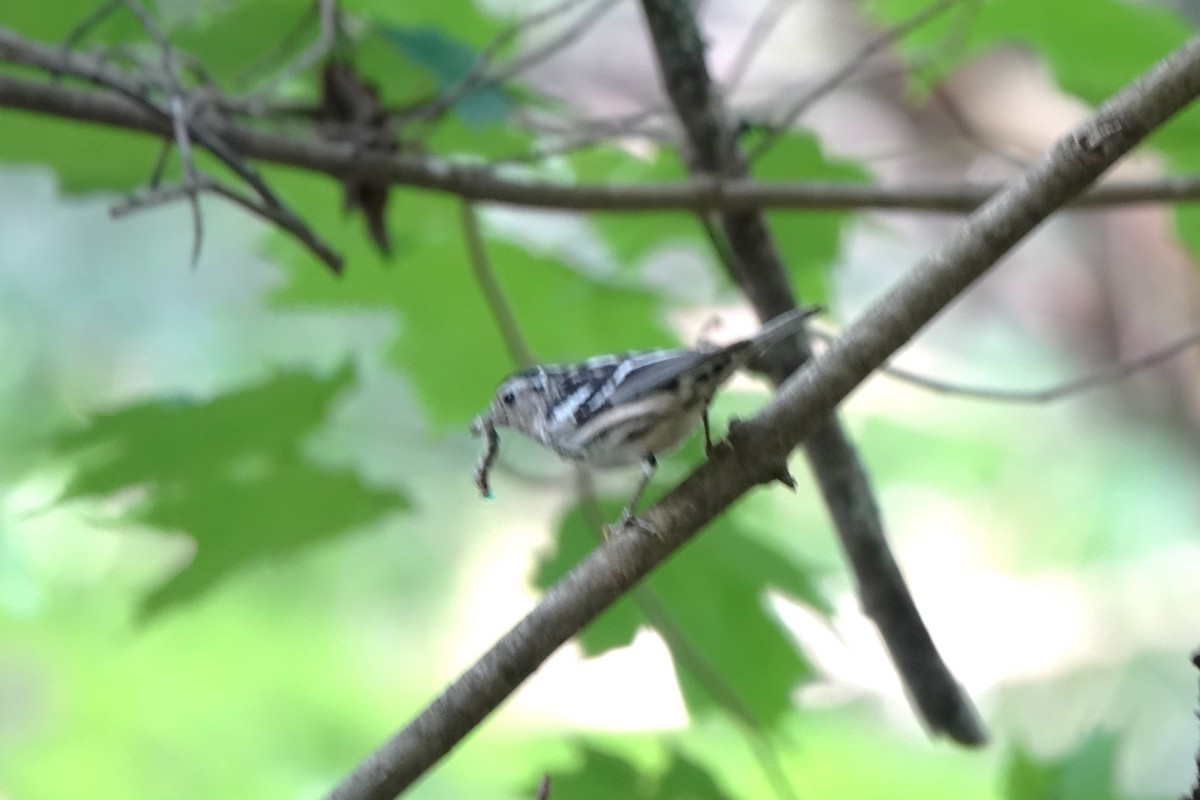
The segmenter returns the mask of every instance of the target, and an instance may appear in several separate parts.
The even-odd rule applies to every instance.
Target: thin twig
[[[166,36],[145,7],[139,0],[122,0],[125,6],[138,21],[144,31],[159,47],[163,75],[171,91],[166,108],[172,121],[173,135],[185,176],[184,185],[187,189],[187,197],[192,219],[193,231],[191,261],[193,268],[198,264],[202,248],[204,227],[198,192],[199,176],[193,159],[188,120],[190,110],[184,89],[178,75],[174,50]],[[152,186],[157,179],[152,177]]]
[[[0,26],[0,60],[42,68],[52,73],[69,75],[110,90],[166,122],[166,129],[161,131],[162,135],[173,135],[171,112],[150,98],[146,81],[109,66],[99,59],[30,42],[9,29]],[[267,204],[279,205],[280,201],[257,173],[246,164],[240,154],[221,139],[216,132],[219,123],[213,121],[202,127],[193,120],[188,120],[188,127],[191,138],[202,145],[253,188]],[[14,80],[0,75],[4,83]],[[143,126],[143,129],[152,129],[158,126]],[[54,87],[68,91],[65,87]]]
[[[192,191],[207,192],[221,196],[278,227],[301,244],[335,273],[340,274],[344,265],[342,257],[323,241],[297,217],[285,209],[275,206],[270,206],[207,177],[201,176],[195,187],[178,186],[164,187],[134,195],[110,207],[109,212],[113,218],[120,218],[138,210],[170,203],[189,196]]]
[[[796,0],[768,0],[761,9],[751,24],[723,79],[722,88],[726,96],[731,96],[748,73],[751,65],[760,52],[766,41],[775,30],[787,11],[789,11]]]
[[[572,116],[568,113],[547,114],[544,109],[533,107],[518,109],[513,120],[535,134],[565,135],[606,135],[612,138],[627,136],[641,136],[660,138],[665,135],[665,128],[652,130],[641,125],[657,117],[667,121],[671,108],[660,105],[653,105],[616,116],[595,118],[591,117]]]
[[[1200,344],[1200,331],[1194,331],[1165,346],[1138,357],[1121,361],[1080,377],[1041,389],[1027,390],[980,387],[928,376],[890,364],[884,365],[879,371],[898,380],[940,393],[967,398],[1001,402],[1038,404],[1052,402],[1123,380],[1139,372],[1169,360]],[[828,342],[835,341],[837,337],[824,332],[813,331],[814,335]]]
[[[502,85],[539,64],[573,44],[622,0],[599,0],[570,25],[566,27],[550,40],[543,43],[535,49],[497,70],[489,77],[488,82],[493,85]]]
[[[407,108],[401,113],[406,123],[426,121],[438,118],[464,98],[476,91],[502,84],[566,46],[584,29],[588,27],[617,0],[561,0],[545,9],[523,18],[499,33],[481,50],[474,63],[463,78],[424,106],[415,109]],[[573,10],[586,3],[594,3],[595,7],[581,18],[583,26],[578,22],[567,27],[560,36],[535,51],[499,70],[492,69],[496,56],[520,35]]]
[[[168,139],[163,139],[154,163],[152,166],[149,178],[147,184],[150,189],[157,189],[162,184],[162,180],[172,149],[172,142]]]
[[[1022,169],[1028,165],[1028,159],[1020,157],[999,146],[979,131],[963,111],[954,97],[940,83],[929,86],[930,98],[943,112],[961,136],[984,152],[988,153],[1014,167]]]
[[[324,59],[336,45],[340,31],[338,0],[316,0],[318,27],[318,36],[312,43],[289,62],[275,72],[265,86],[244,100],[253,108],[255,103],[260,107],[265,106],[266,99],[277,92],[285,83],[309,70]]]
[[[142,109],[167,121],[168,129],[162,134],[174,136],[182,154],[189,153],[191,140],[201,144],[252,188],[263,202],[257,203],[218,183],[202,178],[193,167],[188,169],[190,158],[184,157],[186,180],[182,191],[195,192],[207,184],[212,187],[204,190],[218,193],[273,222],[301,242],[336,273],[342,269],[342,260],[309,229],[300,218],[287,208],[237,150],[226,143],[216,131],[219,121],[201,125],[186,108],[187,95],[174,69],[173,52],[169,42],[141,3],[136,0],[123,0],[132,13],[138,16],[148,34],[157,40],[163,53],[166,76],[178,106],[165,108],[150,98],[142,82],[93,59],[70,52],[57,52],[31,44],[5,28],[0,28],[0,59],[53,69],[56,63],[59,71],[111,90]],[[198,221],[199,206],[189,193],[193,206],[194,247],[193,264],[197,257],[203,229]]]
[[[175,142],[183,165],[188,202],[191,212],[193,227],[193,240],[191,256],[191,263],[194,268],[198,263],[202,248],[203,234],[203,220],[199,203],[197,187],[200,179],[193,160],[183,104],[183,100],[178,96],[173,96],[169,102],[175,133]]]
[[[235,86],[242,87],[253,85],[265,74],[282,68],[277,66],[284,63],[289,53],[294,52],[298,47],[307,30],[310,18],[319,14],[319,0],[312,0],[291,26],[287,28],[269,49],[265,50],[235,74],[232,81]],[[255,94],[233,101],[240,111],[256,115],[263,110],[260,104],[265,102],[259,95]]]
[[[874,55],[888,46],[936,18],[964,0],[939,0],[902,22],[884,31],[869,41],[837,69],[830,73],[800,97],[795,100],[773,124],[771,131],[751,149],[746,158],[749,163],[754,163],[773,147],[794,125],[799,118],[817,102],[842,85]]]
[[[124,0],[108,0],[100,5],[72,29],[62,44],[63,51],[73,50],[78,44],[85,37],[118,8],[123,4]]]
[[[427,155],[364,152],[343,144],[326,143],[260,131],[220,118],[205,123],[244,158],[321,172],[341,180],[355,177],[442,193],[474,201],[559,210],[622,212],[661,211],[706,211],[760,208],[804,210],[865,210],[955,214],[971,213],[1000,189],[1000,183],[910,184],[901,187],[804,181],[764,181],[702,177],[669,183],[611,184],[576,184],[501,176],[490,168],[463,164]],[[33,43],[0,25],[0,60],[39,67],[49,74],[64,72],[111,89],[110,82],[122,83],[121,96],[0,74],[0,106],[169,137],[171,133],[169,117],[129,93],[144,92],[145,86],[124,73],[74,53],[64,56],[55,48]],[[1069,202],[1069,208],[1087,209],[1151,203],[1200,203],[1200,175],[1182,175],[1148,180],[1118,180],[1092,189]],[[103,73],[103,79],[91,80],[92,69]]]
[[[519,324],[501,286],[487,253],[476,211],[472,203],[462,202],[461,207],[461,219],[471,267],[476,280],[483,294],[512,360],[520,369],[536,364],[536,358],[521,332]]]

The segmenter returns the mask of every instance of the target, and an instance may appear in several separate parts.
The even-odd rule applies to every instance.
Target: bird
[[[657,467],[657,458],[676,449],[702,424],[707,454],[713,450],[707,411],[715,394],[734,374],[776,344],[802,331],[805,321],[822,310],[819,306],[794,310],[769,320],[755,336],[722,346],[654,350],[598,356],[577,363],[540,365],[518,371],[504,379],[496,390],[489,408],[474,419],[470,431],[487,439],[475,473],[476,485],[485,497],[491,496],[488,474],[499,452],[498,428],[513,429],[556,453],[565,460],[603,469],[641,464],[644,473],[621,517],[622,523],[635,517],[636,507]]]

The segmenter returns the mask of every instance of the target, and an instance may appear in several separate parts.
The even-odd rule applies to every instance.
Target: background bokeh
[[[477,446],[465,426],[512,364],[465,255],[456,200],[396,189],[387,218],[396,253],[380,257],[328,178],[269,168],[277,190],[348,256],[340,280],[239,209],[205,198],[203,256],[189,268],[191,219],[182,203],[110,220],[108,206],[145,180],[157,146],[132,135],[0,110],[0,798],[317,798],[523,616],[545,586],[596,543],[579,516],[573,471],[509,436],[488,503],[470,482]],[[990,748],[972,753],[926,739],[854,594],[819,496],[797,458],[798,492],[759,489],[655,575],[648,588],[673,632],[711,662],[748,710],[749,724],[712,699],[638,599],[624,601],[560,653],[411,793],[416,799],[530,798],[547,771],[559,797],[757,798],[783,796],[761,768],[767,750],[799,797],[1175,797],[1195,777],[1197,679],[1188,657],[1200,641],[1200,356],[1192,353],[1056,402],[998,402],[920,388],[881,374],[850,397],[843,416],[871,474],[898,557],[935,640],[995,734]],[[1190,32],[1189,14],[1153,2],[963,3],[971,9],[884,50],[758,165],[758,178],[875,181],[893,186],[1003,180]],[[1042,228],[897,358],[896,365],[962,387],[1041,389],[1162,347],[1198,325],[1194,211],[1151,206],[1063,214]],[[535,352],[549,360],[695,340],[716,315],[716,340],[750,333],[757,323],[722,274],[699,227],[686,215],[583,215],[481,207],[494,269]],[[434,153],[495,159],[568,144],[592,122],[663,105],[636,4],[618,2],[570,46],[521,76],[518,88],[474,100],[427,136]],[[918,4],[709,0],[701,6],[714,76],[742,73],[727,100],[748,121],[761,122]],[[831,307],[818,327],[832,335],[958,222],[925,213],[771,213],[784,255],[805,298]],[[525,4],[383,3],[346,3],[365,28],[358,63],[400,99],[443,87],[455,44],[477,53]],[[307,20],[305,2],[159,3],[176,42],[233,76],[262,53],[258,40]],[[583,182],[678,178],[662,114],[610,144],[512,164],[513,172]],[[1188,116],[1118,168],[1115,178],[1153,178],[1200,160]],[[92,5],[17,3],[0,9],[0,24],[42,41],[59,41]],[[764,386],[747,377],[716,403],[718,426],[763,404]],[[696,441],[665,464],[653,492],[669,487],[703,456]],[[635,475],[597,475],[601,494],[618,504]],[[770,13],[778,17],[744,66],[746,35]],[[138,28],[116,20],[95,35],[100,42],[138,38]],[[555,26],[518,37],[516,54],[537,50]],[[298,76],[286,91],[305,98],[312,76]]]

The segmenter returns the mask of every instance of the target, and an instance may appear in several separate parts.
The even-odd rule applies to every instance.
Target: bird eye
[[[507,391],[501,396],[501,400],[503,404],[507,406],[511,406],[514,402],[516,397],[514,391]]]

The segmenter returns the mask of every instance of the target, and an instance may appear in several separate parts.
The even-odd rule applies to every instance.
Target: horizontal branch
[[[353,145],[263,132],[213,115],[204,126],[244,158],[320,172],[341,180],[360,179],[454,195],[471,201],[560,210],[593,211],[714,211],[759,208],[806,210],[881,210],[966,214],[981,206],[1002,184],[936,185],[895,187],[798,181],[771,182],[742,179],[696,178],[670,183],[569,185],[531,178],[502,176],[492,169],[424,155],[363,152]],[[173,134],[168,121],[116,93],[0,74],[0,106],[169,138]],[[1092,208],[1141,203],[1180,203],[1200,201],[1200,175],[1111,184],[1097,188],[1074,201],[1073,207]],[[14,40],[21,42],[22,52],[33,49],[43,69],[62,58],[62,50],[28,42],[0,26],[0,62],[12,60]]]

